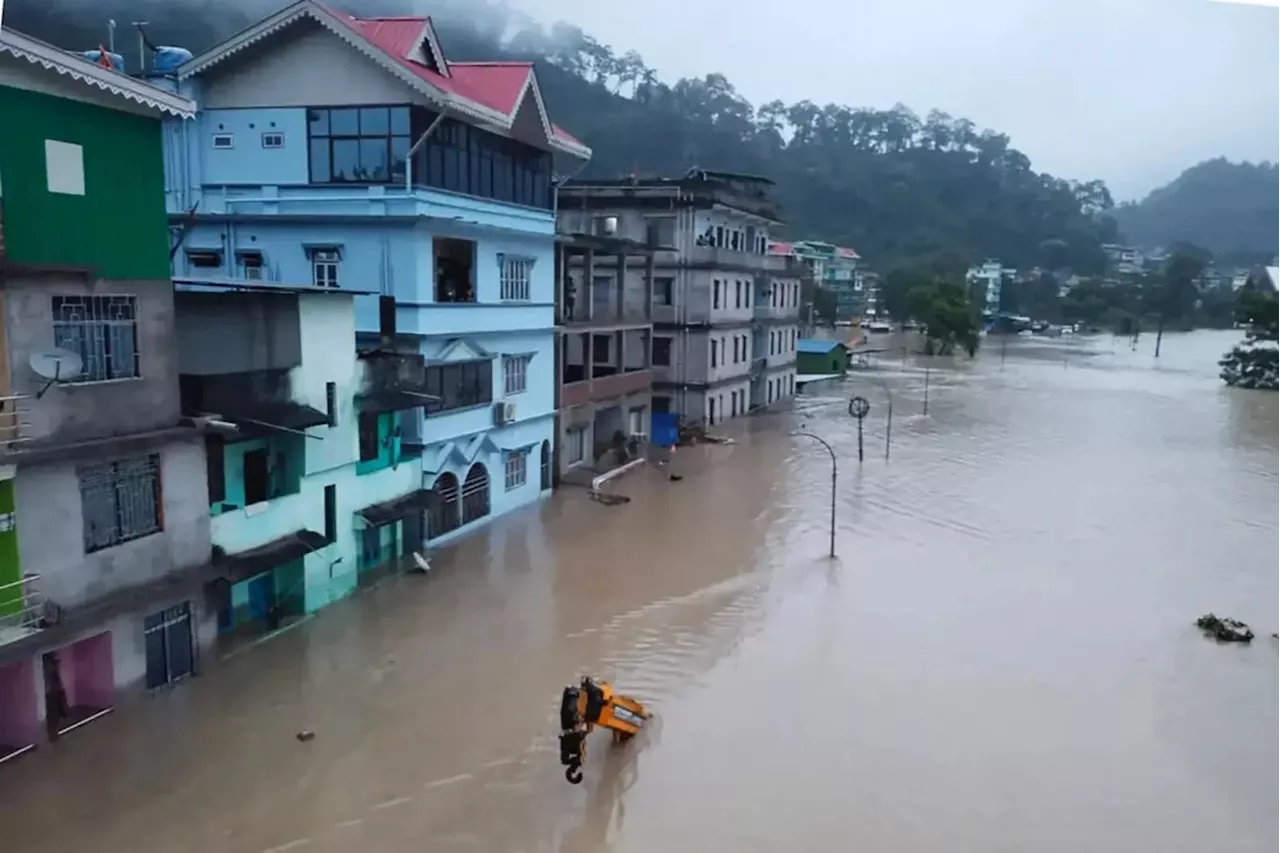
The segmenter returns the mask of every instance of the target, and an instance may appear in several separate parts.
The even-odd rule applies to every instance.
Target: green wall
[[[301,481],[305,465],[305,437],[288,434],[281,434],[268,438],[254,439],[228,444],[223,447],[224,461],[223,469],[224,485],[223,501],[211,504],[211,515],[245,508],[244,468],[243,462],[246,452],[267,448],[269,471],[269,500],[301,492]],[[284,468],[279,467],[279,456],[284,454]]]
[[[796,353],[797,373],[812,375],[841,374],[845,373],[847,369],[848,359],[845,348],[837,346],[828,353],[823,354],[803,353]]]
[[[0,481],[0,516],[11,516],[10,522],[0,526],[0,586],[20,581],[22,575],[19,559],[13,480]],[[0,616],[10,615],[19,612],[22,606],[22,592],[20,588],[0,590]]]
[[[92,267],[103,277],[126,279],[165,279],[170,277],[161,120],[0,85],[0,192],[3,198],[6,253],[14,261],[21,263]],[[45,151],[46,139],[82,145],[84,174],[84,195],[53,193],[48,190]]]

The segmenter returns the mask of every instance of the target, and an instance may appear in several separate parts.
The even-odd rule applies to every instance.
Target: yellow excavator
[[[640,702],[632,698],[615,693],[610,683],[584,677],[579,686],[565,686],[562,696],[560,719],[561,732],[559,736],[561,764],[565,766],[565,778],[572,784],[580,784],[583,778],[581,769],[586,753],[586,737],[597,726],[611,730],[614,745],[624,743],[636,735],[651,716]]]

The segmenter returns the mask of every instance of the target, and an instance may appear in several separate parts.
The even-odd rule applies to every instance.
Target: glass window
[[[411,147],[410,138],[406,136],[395,136],[391,138],[390,151],[390,173],[392,178],[402,180],[406,175],[406,165],[409,151]]]
[[[329,111],[329,134],[333,136],[359,136],[359,109],[334,109]]]
[[[411,135],[411,121],[409,108],[405,107],[391,107],[389,111],[390,132],[395,135]]]
[[[384,138],[376,138],[372,139],[362,138],[359,143],[359,154],[361,174],[361,179],[371,181],[387,181],[391,175],[388,160],[388,140]]]
[[[326,110],[314,109],[308,111],[309,125],[309,131],[312,136],[327,136],[329,133],[329,112]]]
[[[332,143],[332,180],[337,181],[352,181],[359,180],[360,166],[360,143],[358,139],[334,139]]]
[[[389,109],[384,107],[374,107],[372,108],[362,108],[359,113],[360,136],[390,136],[390,120]]]
[[[327,183],[331,181],[330,143],[328,139],[320,138],[313,138],[310,142],[310,180],[314,183]]]

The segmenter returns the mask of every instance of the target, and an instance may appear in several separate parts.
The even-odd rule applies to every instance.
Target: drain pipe
[[[406,192],[412,192],[413,170],[413,157],[422,146],[433,133],[445,117],[443,112],[437,115],[437,116],[410,149],[406,157],[406,173],[405,186]]]

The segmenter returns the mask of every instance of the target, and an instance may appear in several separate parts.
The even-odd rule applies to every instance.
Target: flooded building
[[[794,393],[794,351],[800,300],[799,276],[789,260],[768,254],[770,231],[782,224],[769,180],[757,177],[696,169],[679,178],[570,181],[560,188],[560,223],[563,231],[644,242],[653,248],[653,412],[674,412],[689,420],[718,423]]]
[[[561,332],[557,364],[557,405],[558,417],[555,477],[579,474],[585,481],[643,455],[647,447],[652,403],[652,318],[654,266],[653,250],[644,242],[578,233],[562,236],[557,255],[557,324]]]
[[[532,63],[450,61],[426,17],[358,19],[306,0],[286,7],[179,68],[176,85],[199,103],[201,116],[189,128],[173,124],[167,140],[172,173],[169,209],[175,221],[191,223],[176,265],[181,277],[355,294],[355,329],[360,347],[382,346],[378,335],[391,320],[394,352],[420,358],[429,405],[377,413],[377,434],[415,452],[421,487],[435,492],[432,507],[421,519],[421,535],[436,544],[546,494],[555,426],[554,194],[551,183],[554,158],[583,161],[591,152],[547,118]]]
[[[813,283],[829,290],[834,297],[836,320],[851,320],[861,315],[864,308],[862,281],[856,274],[860,257],[853,249],[817,240],[804,240],[782,245],[790,245],[794,255],[807,265]],[[812,323],[817,318],[803,317],[805,321]]]
[[[181,417],[174,350],[174,306],[163,190],[162,118],[190,121],[196,109],[191,101],[9,30],[0,30],[0,114],[5,117],[0,159],[0,405],[0,762],[110,712],[123,690],[158,687],[192,673],[199,649],[212,641],[212,626],[202,613],[197,593],[211,554],[201,432]]]

